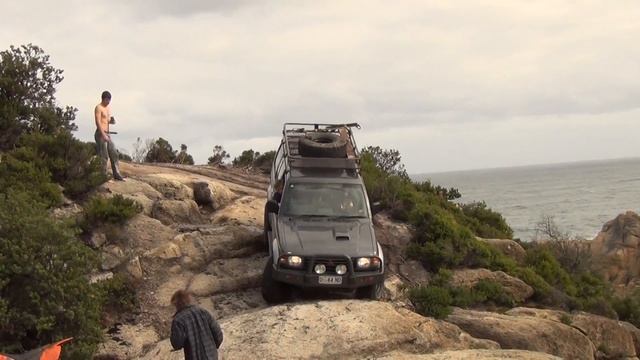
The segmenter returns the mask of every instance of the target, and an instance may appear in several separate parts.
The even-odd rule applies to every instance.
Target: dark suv
[[[358,298],[378,299],[382,293],[384,277],[384,258],[381,247],[376,241],[371,216],[370,205],[359,169],[359,155],[353,136],[352,127],[360,127],[356,124],[284,124],[283,138],[273,163],[268,191],[268,199],[265,209],[265,241],[270,257],[264,270],[262,293],[265,300],[272,303],[286,301],[290,297],[292,286],[304,288],[323,288],[329,290],[354,290]]]

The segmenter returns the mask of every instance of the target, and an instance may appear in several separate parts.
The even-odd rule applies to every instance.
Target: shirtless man
[[[116,148],[108,134],[110,121],[112,119],[109,107],[111,99],[111,95],[108,91],[104,91],[101,96],[101,102],[96,106],[94,111],[96,128],[95,139],[97,150],[97,154],[103,161],[105,174],[108,174],[108,160],[110,160],[114,180],[125,181],[118,170],[118,154]]]

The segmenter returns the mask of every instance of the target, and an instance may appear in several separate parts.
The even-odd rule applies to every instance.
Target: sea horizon
[[[537,239],[536,224],[546,216],[551,216],[562,230],[578,238],[591,239],[596,236],[606,222],[627,211],[640,212],[640,162],[640,157],[621,158],[494,168],[442,172],[411,175],[412,179],[418,181],[428,180],[437,185],[457,188],[463,196],[455,202],[484,201],[488,206],[502,214],[514,231],[514,237],[527,241]]]

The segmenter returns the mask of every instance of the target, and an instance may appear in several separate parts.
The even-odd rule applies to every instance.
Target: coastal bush
[[[639,328],[640,328],[640,289],[636,289],[635,291],[626,297],[619,298],[613,299],[613,307],[618,315],[620,320],[626,321],[630,323]]]
[[[526,264],[522,266],[490,245],[478,240],[475,236],[486,237],[511,238],[513,233],[502,216],[481,202],[458,206],[450,201],[450,196],[428,183],[414,183],[404,177],[384,171],[371,154],[364,151],[361,164],[363,178],[372,202],[379,202],[396,219],[408,222],[415,227],[414,238],[407,248],[407,255],[420,261],[426,269],[434,272],[441,268],[480,267],[502,271],[519,278],[534,288],[534,299],[540,303],[572,309],[584,309],[610,315],[610,302],[602,288],[603,283],[586,272],[574,273],[568,272],[549,249],[542,246],[528,246]],[[497,303],[508,306],[510,300],[497,296],[501,288],[492,286],[471,293],[460,291],[449,292],[450,297],[461,303],[476,303],[475,295],[484,298],[483,291],[489,292]],[[440,290],[430,290],[427,295],[436,296]],[[448,289],[444,283],[437,288]]]
[[[511,239],[513,236],[513,232],[502,215],[490,209],[484,201],[481,202],[474,202],[461,205],[462,214],[466,215],[460,219],[462,219],[462,223],[469,227],[476,235],[485,238],[490,238]]]
[[[428,286],[414,288],[409,291],[409,296],[418,313],[427,316],[433,317],[437,319],[443,319],[450,315],[452,311],[451,305],[453,300],[448,289],[443,287],[430,285]]]
[[[417,312],[423,315],[438,318],[443,318],[447,316],[451,313],[451,306],[462,307],[476,306],[482,304],[492,304],[497,306],[512,307],[516,305],[516,301],[504,289],[498,282],[486,279],[481,280],[471,288],[455,287],[450,285],[451,275],[450,271],[442,269],[433,277],[428,286],[414,288],[409,291],[409,297],[416,308]]]
[[[103,172],[101,160],[95,156],[95,146],[90,143],[85,143],[74,138],[70,132],[62,132],[55,135],[48,135],[35,133],[22,136],[19,141],[20,147],[10,153],[15,157],[23,161],[28,162],[41,169],[46,169],[50,172],[52,180],[62,186],[65,194],[73,198],[77,198],[87,193],[106,181],[106,177]]]
[[[134,216],[143,211],[142,207],[139,203],[132,199],[126,198],[119,194],[117,194],[112,197],[106,198],[98,196],[91,198],[85,207],[84,226],[92,227],[104,224],[123,224]]]
[[[131,279],[121,274],[117,274],[112,278],[101,282],[96,285],[101,300],[103,313],[118,315],[134,311],[138,307],[139,303],[135,291],[135,287]]]
[[[66,349],[65,359],[86,359],[90,357],[101,337],[100,317],[101,305],[99,294],[89,282],[86,274],[96,268],[97,259],[94,253],[76,238],[76,229],[67,224],[55,221],[50,218],[45,204],[27,192],[17,191],[0,195],[0,349],[7,352],[20,352],[68,337],[74,337],[74,341]]]
[[[36,167],[33,163],[19,160],[10,155],[5,155],[0,162],[0,192],[6,195],[10,193],[25,193],[35,199],[39,199],[45,207],[49,208],[59,205],[62,201],[62,194],[59,187],[50,181],[50,173],[45,169]]]

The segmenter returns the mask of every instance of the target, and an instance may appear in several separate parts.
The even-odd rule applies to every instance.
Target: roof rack
[[[285,123],[283,127],[284,151],[286,162],[288,168],[321,168],[344,169],[359,169],[360,155],[353,134],[352,127],[360,129],[360,125],[356,123],[336,124],[302,123]],[[349,137],[348,141],[353,149],[353,153],[350,157],[342,158],[302,157],[298,150],[298,141],[309,132],[320,132],[339,133],[340,129],[346,129]]]

